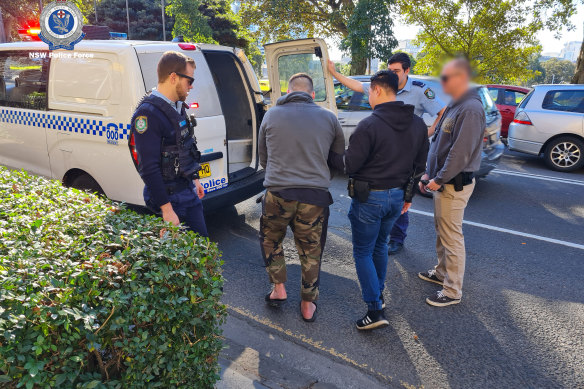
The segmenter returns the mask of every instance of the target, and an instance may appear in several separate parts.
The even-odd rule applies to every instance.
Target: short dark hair
[[[288,89],[293,90],[299,89],[306,92],[311,93],[314,91],[313,79],[309,75],[305,73],[298,73],[291,76],[288,82]]]
[[[179,52],[173,51],[168,51],[163,54],[158,63],[157,69],[158,79],[159,83],[165,82],[168,77],[171,73],[184,73],[188,64],[193,65],[191,66],[196,67],[195,62],[193,59]]]
[[[388,61],[388,65],[396,63],[401,63],[403,71],[404,70],[405,71],[410,68],[411,68],[411,61],[409,56],[407,53],[399,52],[394,54],[390,57]]]
[[[391,71],[387,70],[381,70],[374,74],[371,78],[371,82],[370,87],[380,87],[386,90],[390,90],[393,94],[397,94],[398,90],[399,79],[397,75]]]

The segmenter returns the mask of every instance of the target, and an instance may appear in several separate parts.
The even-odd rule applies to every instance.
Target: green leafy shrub
[[[223,281],[220,271],[220,255],[215,244],[192,233],[185,233],[169,227],[159,218],[137,214],[100,197],[64,187],[58,182],[0,168],[0,387],[5,388],[205,388],[212,387],[218,376],[217,357],[221,347],[220,326],[225,316],[225,307],[219,303]],[[168,229],[160,239],[164,227]]]

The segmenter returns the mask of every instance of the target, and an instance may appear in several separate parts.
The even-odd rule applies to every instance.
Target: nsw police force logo
[[[77,6],[68,1],[58,0],[47,5],[43,10],[40,16],[40,24],[41,32],[39,36],[43,41],[49,45],[49,50],[63,49],[72,50],[75,44],[82,40],[85,35],[82,30],[83,24],[83,18],[81,13]]]

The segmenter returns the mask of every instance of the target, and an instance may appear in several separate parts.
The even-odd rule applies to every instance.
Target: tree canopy
[[[543,83],[550,84],[569,83],[571,79],[575,72],[576,65],[570,61],[566,60],[562,60],[558,58],[552,58],[548,60],[541,63],[541,65],[545,71],[543,81]]]
[[[392,30],[393,24],[387,2],[386,0],[360,0],[357,4],[347,24],[348,31],[347,36],[342,39],[341,48],[352,54],[353,74],[364,74],[364,69],[359,68],[363,60],[368,60],[369,69],[371,69],[371,59],[374,58],[386,59],[391,55],[392,51],[397,45],[397,41],[394,36]]]
[[[547,28],[556,31],[561,24],[570,27],[569,17],[575,12],[575,4],[583,0],[459,0],[452,1],[436,0],[398,0],[398,4],[407,21],[421,26],[422,30],[417,39],[424,49],[417,66],[419,71],[432,74],[437,72],[445,59],[458,56],[462,56],[468,59],[476,70],[478,80],[486,82],[521,82],[534,76],[533,70],[529,69],[529,59],[540,50],[535,34]]]

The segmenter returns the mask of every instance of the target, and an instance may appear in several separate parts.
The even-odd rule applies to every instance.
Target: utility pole
[[[98,25],[98,21],[97,8],[97,0],[94,0],[94,4],[95,18],[95,24]]]
[[[129,9],[128,0],[126,0],[126,4],[127,22],[127,30],[128,40],[130,40],[130,26]]]
[[[165,1],[163,0],[161,0],[161,9],[162,19],[163,37],[163,41],[166,41],[165,21]]]

